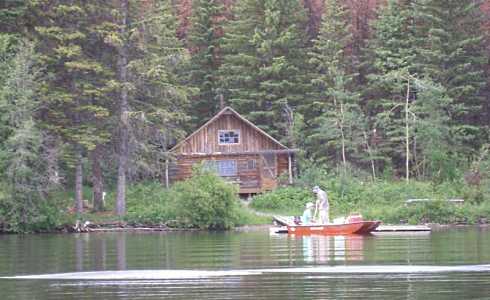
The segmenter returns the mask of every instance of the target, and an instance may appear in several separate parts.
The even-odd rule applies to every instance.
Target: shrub
[[[228,229],[233,227],[237,220],[238,199],[236,187],[232,184],[228,183],[213,173],[202,170],[195,170],[195,174],[189,179],[185,181],[176,183],[172,188],[175,205],[175,213],[178,223],[187,227],[197,227],[203,229]]]
[[[62,206],[59,202],[52,199],[48,200],[46,199],[36,198],[29,200],[19,201],[19,199],[11,197],[7,195],[0,196],[0,232],[20,233],[41,232],[53,230],[62,225],[63,225],[66,220],[64,212],[62,210]]]
[[[305,204],[309,201],[314,201],[313,197],[311,193],[308,189],[296,187],[286,187],[284,188],[279,188],[273,191],[263,194],[257,196],[253,198],[251,205],[252,208],[259,210],[270,210],[285,212],[292,212],[296,213],[304,208]]]
[[[135,224],[163,224],[170,220],[175,219],[175,210],[172,199],[172,191],[165,188],[158,182],[150,182],[146,183],[140,183],[129,187],[127,194],[127,212],[125,219],[128,223]]]

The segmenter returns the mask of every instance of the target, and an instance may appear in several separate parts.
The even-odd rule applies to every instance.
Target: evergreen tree
[[[105,100],[108,82],[107,77],[110,73],[93,55],[93,41],[97,36],[93,29],[91,14],[94,10],[97,1],[73,1],[69,2],[52,0],[50,1],[39,1],[35,11],[41,14],[38,18],[39,24],[35,27],[35,31],[38,43],[38,50],[41,54],[41,61],[46,67],[46,79],[43,83],[41,94],[43,103],[39,116],[42,121],[43,126],[53,134],[60,137],[72,147],[71,156],[75,163],[75,205],[78,212],[82,212],[83,206],[81,193],[83,181],[82,159],[87,150],[92,150],[97,145],[107,140],[108,136],[106,132],[97,127],[97,119],[106,118],[109,114],[108,107],[101,104]]]
[[[366,59],[369,66],[368,83],[363,91],[366,110],[372,118],[371,125],[372,129],[372,147],[376,153],[376,157],[383,168],[382,161],[386,162],[388,168],[392,166],[400,170],[405,160],[406,148],[405,143],[406,139],[405,120],[403,112],[406,102],[407,78],[412,78],[416,73],[414,61],[416,57],[415,37],[413,31],[413,9],[410,1],[390,0],[381,12],[379,17],[373,26],[375,30],[374,37],[369,44]],[[412,92],[410,100],[416,95]]]
[[[37,97],[39,86],[38,82],[40,73],[36,66],[34,48],[31,43],[21,41],[17,53],[7,67],[8,71],[3,86],[0,86],[0,121],[3,125],[2,131],[8,134],[0,146],[0,172],[8,187],[6,199],[0,200],[0,213],[9,225],[8,231],[31,231],[30,226],[41,221],[42,216],[40,210],[43,204],[42,192],[48,187],[45,177],[44,162],[41,157],[42,134],[33,117],[40,104]]]
[[[349,73],[350,64],[346,49],[352,40],[352,37],[348,23],[348,10],[337,0],[326,0],[324,13],[318,36],[309,55],[312,68],[311,76],[313,86],[312,103],[304,108],[305,114],[310,132],[307,139],[312,156],[319,161],[325,161],[331,158],[342,161],[342,164],[345,168],[359,147],[358,142],[362,142],[363,118],[359,105],[359,95],[352,91],[352,80],[355,74]]]
[[[418,0],[415,23],[419,56],[417,60],[421,70],[434,81],[442,85],[453,100],[453,104],[448,108],[451,112],[454,138],[458,140],[463,152],[470,153],[475,149],[479,149],[484,133],[478,129],[481,125],[480,116],[483,100],[480,93],[486,82],[484,67],[488,59],[484,52],[482,29],[483,18],[478,1],[436,0]]]
[[[421,179],[431,179],[439,183],[446,180],[453,180],[457,179],[457,171],[459,159],[458,154],[454,151],[455,147],[451,132],[451,117],[448,113],[447,108],[451,106],[453,100],[447,95],[447,91],[439,84],[434,83],[429,79],[425,78],[415,82],[415,87],[418,91],[417,95],[417,99],[412,108],[414,116],[414,143],[413,160],[415,164],[415,174]]]
[[[159,0],[146,7],[135,32],[131,39],[135,41],[130,67],[130,80],[134,87],[135,92],[131,94],[130,100],[131,114],[131,141],[130,154],[132,165],[129,171],[131,177],[162,177],[163,163],[170,158],[165,151],[172,144],[177,140],[183,138],[185,125],[189,120],[186,113],[189,107],[188,97],[193,94],[193,90],[184,84],[185,75],[182,70],[186,70],[189,62],[189,56],[182,43],[176,38],[177,26],[177,21],[169,0]]]
[[[220,49],[221,47],[222,23],[224,12],[224,6],[221,1],[213,0],[192,0],[192,9],[191,26],[188,33],[188,47],[192,53],[189,71],[190,81],[191,85],[199,89],[199,93],[195,97],[192,107],[193,125],[200,125],[205,121],[212,117],[219,109],[222,101],[223,93],[220,89],[220,82],[218,72],[221,62],[221,57]]]
[[[0,3],[0,32],[7,33],[16,33],[22,30],[22,18],[26,13],[30,1],[22,0],[5,0]]]
[[[221,76],[225,84],[226,97],[230,104],[242,114],[260,127],[278,138],[291,139],[285,135],[293,130],[288,130],[288,107],[295,109],[305,100],[306,82],[305,31],[306,14],[301,1],[281,0],[247,0],[236,2],[234,18],[225,28],[225,33],[223,49],[224,55]]]

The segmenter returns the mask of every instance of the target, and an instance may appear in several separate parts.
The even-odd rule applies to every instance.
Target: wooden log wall
[[[260,132],[234,115],[232,114],[224,114],[213,122],[201,129],[188,139],[176,152],[181,154],[204,153],[217,153],[248,152],[264,150],[277,150],[282,149],[278,144],[274,143],[271,139]],[[220,130],[236,130],[240,132],[240,140],[239,144],[225,145],[220,145],[218,138]]]
[[[277,178],[267,178],[263,176],[264,166],[259,154],[240,154],[238,155],[222,155],[192,156],[180,156],[176,162],[171,162],[169,170],[170,182],[184,180],[192,176],[192,172],[193,166],[202,163],[203,161],[220,160],[236,160],[237,164],[237,176],[229,176],[224,178],[230,181],[239,184],[241,193],[256,193],[276,188],[278,184]],[[288,154],[280,154],[277,158],[277,176],[287,173],[289,169],[288,162]]]

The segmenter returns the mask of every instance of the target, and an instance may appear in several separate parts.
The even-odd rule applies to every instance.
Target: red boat
[[[362,221],[363,225],[363,227],[354,233],[357,234],[368,234],[375,230],[381,223],[381,221]]]
[[[319,224],[297,225],[287,225],[288,234],[305,235],[315,234],[324,235],[338,235],[361,234],[368,234],[376,229],[380,225],[381,221],[360,221],[356,222],[341,224]]]

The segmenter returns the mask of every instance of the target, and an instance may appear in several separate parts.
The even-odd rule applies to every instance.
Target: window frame
[[[216,159],[214,160],[205,160],[203,161],[203,165],[205,169],[212,172],[221,177],[234,177],[238,176],[238,161],[234,159]],[[229,171],[231,170],[232,172]]]
[[[218,130],[217,138],[218,140],[218,145],[222,146],[233,145],[240,145],[241,143],[241,133],[240,129],[224,129],[222,130]],[[238,138],[238,142],[236,143],[229,143],[221,142],[221,134],[227,133],[231,132],[232,132],[236,134]]]

